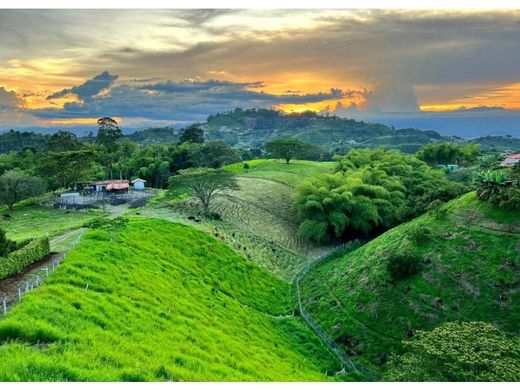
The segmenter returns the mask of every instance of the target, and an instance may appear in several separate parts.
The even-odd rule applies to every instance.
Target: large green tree
[[[401,381],[428,382],[439,381],[462,382],[484,381],[488,382],[507,381],[520,381],[520,337],[509,338],[492,325],[484,322],[446,323],[429,332],[423,331],[418,331],[412,340],[404,343],[405,351],[402,355],[393,357],[389,363],[384,379],[390,381]]]
[[[104,117],[97,120],[98,127],[98,132],[96,138],[96,143],[102,145],[106,147],[108,151],[113,152],[115,151],[117,141],[122,138],[122,132],[118,125],[117,121],[109,117]]]
[[[77,182],[86,178],[85,175],[92,169],[97,153],[91,148],[80,149],[80,150],[61,152],[49,152],[41,161],[39,167],[40,175],[47,177],[58,184],[61,188],[74,188]]]
[[[180,138],[180,142],[178,143],[200,143],[200,144],[204,143],[204,131],[199,127],[200,126],[196,124],[190,126],[183,130],[181,135]]]
[[[302,141],[292,137],[284,137],[269,141],[265,144],[265,148],[268,154],[275,158],[281,158],[285,160],[288,165],[290,160],[300,155],[302,155],[309,150],[313,149],[313,145]]]
[[[234,174],[230,172],[222,170],[210,168],[190,168],[180,171],[178,175],[170,177],[169,182],[170,191],[177,193],[186,191],[198,198],[205,212],[209,211],[211,201],[221,194],[225,191],[234,190],[238,190],[239,186]]]
[[[70,132],[61,130],[51,135],[47,141],[47,150],[54,152],[61,152],[75,150],[81,147],[81,145],[78,141],[76,135]]]
[[[42,194],[45,190],[45,184],[43,180],[38,177],[29,174],[18,169],[14,169],[7,172],[0,176],[0,202],[8,206],[9,209],[13,209],[14,204],[24,199]]]

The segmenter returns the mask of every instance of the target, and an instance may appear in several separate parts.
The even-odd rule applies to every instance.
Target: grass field
[[[520,334],[520,234],[508,230],[510,221],[520,221],[520,211],[505,213],[479,201],[470,193],[447,204],[439,215],[424,215],[387,232],[350,254],[319,265],[308,273],[301,284],[305,306],[331,335],[359,362],[379,369],[391,353],[400,350],[401,342],[419,329],[429,330],[444,322],[457,320],[490,322],[511,335]],[[390,278],[387,268],[389,254],[415,253],[422,268],[416,275],[397,281]],[[416,232],[426,226],[430,231],[424,239],[416,240]],[[472,220],[460,216],[472,211]]]
[[[228,165],[225,169],[237,173],[240,190],[227,193],[216,199],[211,206],[211,211],[216,212],[222,217],[222,221],[204,219],[203,223],[193,225],[211,234],[217,233],[219,238],[245,256],[287,281],[292,280],[297,273],[310,260],[332,249],[327,246],[317,246],[298,237],[297,231],[298,223],[296,213],[292,206],[294,187],[299,181],[333,170],[334,162],[293,161],[289,164],[276,160],[253,160],[248,162],[250,169],[244,173],[243,163]],[[201,214],[202,210],[196,199],[191,199],[171,209],[161,207],[156,202],[144,208],[143,214],[168,220],[189,223],[185,216]]]
[[[0,221],[0,225],[7,233],[8,238],[15,240],[21,240],[29,238],[45,236],[43,235],[47,234],[52,237],[80,227],[85,223],[97,217],[104,215],[103,212],[96,210],[84,212],[70,212],[39,207],[24,207],[8,213],[12,216],[9,220],[4,220]]]
[[[326,380],[325,372],[337,370],[336,362],[312,332],[296,317],[292,317],[293,307],[291,286],[240,256],[218,240],[189,227],[156,219],[133,217],[128,225],[87,231],[79,245],[69,253],[66,261],[36,290],[28,294],[0,324],[0,381],[165,381],[237,381],[250,380],[307,381]]]
[[[243,169],[244,162],[232,164],[225,167],[225,169],[243,176],[266,179],[272,181],[276,181],[294,187],[300,183],[304,179],[311,177],[318,176],[324,173],[330,173],[338,163],[334,162],[321,162],[302,160],[293,160],[288,164],[281,160],[267,159],[259,159],[247,161],[249,168],[248,172]]]

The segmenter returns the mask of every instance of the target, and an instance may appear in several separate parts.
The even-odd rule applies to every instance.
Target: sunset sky
[[[204,120],[207,115],[237,107],[272,107],[288,111],[311,110],[364,119],[449,117],[463,114],[467,117],[484,113],[518,119],[520,110],[520,11],[475,11],[255,10],[147,10],[46,10],[42,11],[0,10],[0,131],[9,128],[59,127],[93,124],[100,115],[118,117],[123,126],[132,127],[181,124]],[[506,126],[503,131],[520,132],[520,127],[510,128]]]

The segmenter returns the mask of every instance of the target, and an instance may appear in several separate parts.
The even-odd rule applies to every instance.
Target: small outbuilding
[[[520,154],[513,154],[508,156],[501,162],[501,164],[499,165],[506,167],[511,167],[515,165],[520,162]]]
[[[136,179],[131,181],[131,182],[133,186],[134,190],[144,190],[145,188],[145,186],[146,180],[138,178]]]

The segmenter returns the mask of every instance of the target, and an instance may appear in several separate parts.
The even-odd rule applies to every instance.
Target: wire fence
[[[315,319],[305,308],[301,299],[300,282],[310,270],[325,260],[338,253],[350,251],[356,248],[358,245],[352,242],[347,242],[336,247],[331,251],[307,263],[306,267],[299,271],[295,279],[295,283],[298,303],[300,312],[302,317],[314,331],[322,341],[337,358],[341,363],[341,373],[352,372],[370,379],[375,379],[376,375],[369,370],[353,362],[353,361],[341,347],[335,342]]]
[[[52,257],[52,261],[48,262],[45,266],[27,274],[28,277],[20,282],[15,288],[10,295],[4,296],[0,299],[0,315],[6,316],[12,307],[21,301],[24,295],[32,291],[44,283],[45,279],[49,277],[60,265],[65,260],[67,253],[79,243],[86,229],[82,228],[79,234],[67,250]]]

